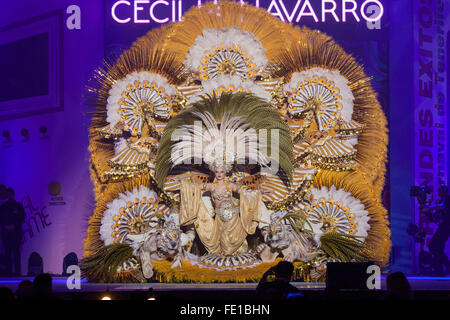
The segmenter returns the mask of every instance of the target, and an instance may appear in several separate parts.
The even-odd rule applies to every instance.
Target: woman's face
[[[222,168],[216,168],[215,171],[215,176],[217,180],[223,180],[225,177],[225,170]]]

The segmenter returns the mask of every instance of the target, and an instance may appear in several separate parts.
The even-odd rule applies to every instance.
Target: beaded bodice
[[[214,201],[220,202],[224,200],[232,197],[232,191],[226,188],[222,191],[224,192],[216,192],[216,190],[217,189],[213,188],[211,195]]]

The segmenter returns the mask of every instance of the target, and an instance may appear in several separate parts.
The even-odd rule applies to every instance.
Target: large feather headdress
[[[225,93],[219,97],[212,96],[194,104],[190,107],[185,109],[168,123],[159,145],[156,160],[155,174],[158,184],[162,185],[171,168],[181,164],[197,164],[206,163],[212,171],[217,167],[222,167],[229,172],[234,164],[255,164],[265,168],[270,164],[271,168],[277,167],[287,174],[291,176],[293,155],[292,143],[288,127],[275,109],[267,102],[255,96],[244,93],[231,94]]]
[[[225,113],[219,124],[210,112],[201,113],[197,112],[192,112],[202,120],[190,125],[185,125],[174,132],[174,136],[181,139],[173,144],[171,158],[173,166],[185,163],[191,163],[191,159],[202,159],[209,167],[213,171],[217,168],[222,167],[228,172],[232,170],[232,163],[243,164],[247,161],[251,164],[267,165],[269,161],[267,157],[261,151],[266,147],[260,148],[258,141],[258,136],[255,129],[249,128],[250,124],[244,122],[243,118],[238,116],[232,117],[229,113]]]

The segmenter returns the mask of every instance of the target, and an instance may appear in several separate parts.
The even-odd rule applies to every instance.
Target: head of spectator
[[[0,301],[10,301],[15,300],[14,294],[13,293],[11,289],[7,287],[0,287]]]
[[[16,295],[19,300],[23,300],[30,299],[33,295],[33,291],[34,291],[33,287],[33,283],[29,280],[24,280],[19,283],[18,288],[16,292]]]
[[[39,296],[46,297],[50,296],[52,293],[52,278],[50,274],[44,273],[37,276],[36,277],[33,282],[33,287],[35,295]]]
[[[6,191],[6,196],[9,202],[10,201],[14,201],[15,199],[15,192],[13,188],[8,188]]]
[[[389,274],[386,279],[387,291],[390,298],[400,299],[403,300],[407,300],[411,298],[412,294],[411,288],[408,280],[404,273],[400,272],[394,272],[396,273]]]
[[[294,268],[293,264],[291,262],[285,261],[280,261],[276,266],[274,271],[276,280],[282,280],[280,281],[290,282],[291,279],[293,274]]]

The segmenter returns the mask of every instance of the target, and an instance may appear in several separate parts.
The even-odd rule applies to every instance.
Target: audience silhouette
[[[386,279],[386,284],[387,286],[386,291],[385,300],[409,300],[413,298],[411,288],[408,280],[404,273],[400,272],[395,272],[388,275]]]
[[[21,264],[20,247],[23,235],[22,226],[25,221],[26,214],[23,205],[15,200],[15,191],[11,188],[7,188],[6,193],[7,201],[0,206],[0,224],[1,236],[5,252],[6,266],[6,272],[8,276],[21,276],[20,268]],[[12,266],[14,263],[14,273]]]
[[[293,274],[294,268],[293,263],[286,261],[280,261],[276,266],[272,267],[265,272],[260,281],[257,287],[256,292],[258,298],[264,299],[277,300],[281,300],[285,299],[289,293],[297,293],[298,289],[289,283]],[[272,276],[274,278],[272,281],[268,278]]]

